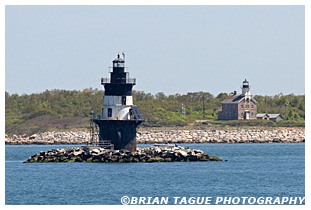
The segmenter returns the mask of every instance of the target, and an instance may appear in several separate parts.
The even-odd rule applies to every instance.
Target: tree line
[[[90,111],[100,114],[102,111],[104,91],[102,90],[88,88],[80,91],[76,90],[47,90],[41,93],[23,94],[22,95],[5,93],[5,101],[6,129],[10,128],[14,130],[14,125],[25,123],[30,120],[40,116],[57,116],[61,118],[80,117],[90,117]],[[141,113],[145,121],[142,126],[184,126],[198,119],[217,120],[218,110],[221,106],[221,101],[229,95],[228,93],[221,93],[216,96],[208,92],[190,92],[185,94],[165,95],[162,91],[156,94],[146,93],[143,91],[133,91],[134,104],[138,106]],[[305,96],[290,94],[288,95],[279,94],[272,96],[267,96],[255,95],[254,97],[257,102],[258,113],[280,113],[289,122],[300,123],[304,123],[305,117]]]

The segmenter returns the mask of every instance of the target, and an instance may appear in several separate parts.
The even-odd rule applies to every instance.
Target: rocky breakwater
[[[162,143],[164,141],[172,143],[294,143],[305,142],[305,128],[276,128],[274,129],[246,129],[224,130],[177,130],[143,131],[137,132],[137,143],[144,144]],[[8,144],[87,144],[90,140],[90,133],[85,131],[69,132],[56,132],[52,131],[30,135],[32,136],[22,135],[5,136],[5,143]]]
[[[90,138],[90,136],[89,132],[82,131],[72,132],[62,132],[48,131],[50,132],[45,132],[28,136],[26,134],[22,135],[12,135],[10,138],[7,134],[5,137],[5,144],[9,144],[13,145],[18,144],[84,144],[88,142]]]
[[[210,156],[201,150],[192,149],[181,147],[175,147],[169,148],[155,147],[137,148],[136,152],[131,152],[127,150],[110,150],[99,147],[86,147],[74,148],[54,149],[47,151],[42,151],[38,154],[32,156],[28,158],[29,159],[23,163],[44,162],[89,162],[118,163],[141,162],[163,162],[186,161],[222,161],[217,157]]]
[[[264,129],[251,129],[229,130],[173,130],[151,131],[142,131],[137,133],[137,143],[143,144],[158,143],[165,141],[171,143],[294,143],[305,142],[305,129],[299,128],[279,128],[275,129],[268,130]]]

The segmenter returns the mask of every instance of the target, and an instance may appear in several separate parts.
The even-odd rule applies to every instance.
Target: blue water
[[[280,144],[188,144],[182,145],[194,149],[200,149],[213,156],[217,156],[229,162],[183,162],[161,163],[26,163],[22,163],[30,156],[49,149],[71,147],[79,147],[79,145],[5,145],[5,205],[35,204],[56,205],[68,204],[73,205],[95,204],[99,205],[112,204],[120,204],[121,197],[126,195],[130,197],[176,197],[217,197],[221,196],[256,197],[305,197],[305,143],[297,143]],[[151,145],[137,145],[141,147]]]

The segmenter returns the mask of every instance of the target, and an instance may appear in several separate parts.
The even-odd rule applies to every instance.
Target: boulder
[[[187,152],[183,151],[178,152],[184,157],[187,157]]]
[[[74,156],[78,156],[78,155],[82,154],[83,151],[81,150],[76,151],[76,149],[73,153]],[[80,162],[81,162],[81,161],[80,160]]]
[[[38,135],[39,134],[34,134],[30,136],[29,135],[29,139],[35,139]]]

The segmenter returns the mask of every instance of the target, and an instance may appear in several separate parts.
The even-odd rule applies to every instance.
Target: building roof
[[[271,120],[271,118],[277,118],[279,115],[282,119],[282,116],[279,114],[267,114]]]
[[[257,117],[261,117],[268,116],[267,114],[263,113],[259,113],[255,116]]]
[[[234,103],[232,104],[236,103],[239,103],[242,98],[243,100],[244,96],[240,95],[235,95],[233,96],[229,96],[222,101],[222,103]]]
[[[240,102],[245,96],[241,95],[232,95],[234,96],[229,96],[222,101],[221,103],[224,104],[236,104]],[[251,98],[252,101],[256,104],[257,104],[257,101],[255,99]]]
[[[255,116],[257,117],[261,117],[261,118],[265,116],[269,117],[271,119],[277,118],[279,115],[282,119],[283,117],[279,114],[270,114],[260,113]]]

